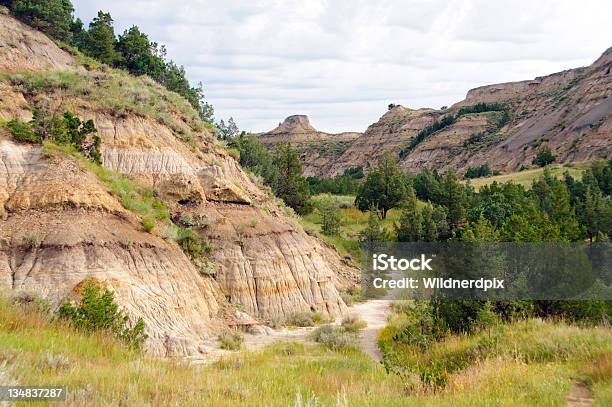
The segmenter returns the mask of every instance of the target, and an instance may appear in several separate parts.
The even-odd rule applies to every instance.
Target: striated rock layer
[[[366,169],[385,151],[390,151],[407,171],[417,172],[425,168],[446,171],[451,169],[463,174],[468,168],[488,163],[491,169],[512,173],[523,166],[531,167],[533,159],[541,147],[550,147],[558,163],[577,162],[610,157],[612,152],[612,47],[589,67],[573,69],[530,80],[485,86],[470,90],[464,100],[444,110],[424,109],[413,110],[397,105],[390,105],[390,109],[361,135],[346,142],[337,154],[325,155],[320,152],[328,150],[328,141],[309,136],[306,149],[298,131],[286,131],[286,124],[262,136],[262,140],[287,141],[294,143],[301,153],[306,173],[330,178],[350,168],[360,166]],[[499,126],[501,113],[491,112],[465,114],[454,124],[434,133],[412,149],[406,149],[412,139],[424,128],[445,115],[455,115],[461,107],[473,106],[479,103],[502,104],[507,111],[508,121]]]
[[[287,117],[275,130],[259,135],[260,139],[269,149],[273,149],[277,142],[290,142],[298,152],[304,165],[304,176],[311,176],[324,177],[331,173],[336,160],[345,154],[350,145],[361,136],[361,133],[349,132],[334,134],[321,132],[312,127],[307,115],[295,115]]]
[[[57,76],[44,88],[31,92],[11,76],[15,72],[37,71],[44,78],[47,69],[64,69],[81,76],[93,87],[107,88],[110,74],[86,71],[75,65],[72,58],[46,38],[8,17],[0,15],[0,47],[16,41],[10,67],[1,65],[7,75],[0,77],[0,120],[29,119],[35,106],[57,114],[69,109],[84,119],[93,119],[101,136],[103,163],[106,168],[128,176],[143,186],[150,187],[166,204],[174,221],[179,224],[189,217],[193,229],[214,248],[209,258],[214,272],[204,272],[186,256],[174,240],[173,231],[158,225],[152,234],[144,232],[139,215],[125,209],[104,183],[70,156],[35,145],[16,143],[6,127],[0,126],[0,287],[38,292],[56,306],[71,295],[89,277],[114,290],[117,300],[132,318],[144,318],[149,339],[146,346],[156,355],[196,355],[216,346],[214,338],[224,327],[263,322],[272,316],[287,316],[296,311],[319,311],[325,316],[339,315],[347,309],[337,290],[356,283],[356,269],[346,264],[332,248],[316,238],[306,234],[295,217],[266,190],[249,178],[238,165],[213,139],[207,129],[171,106],[161,112],[171,112],[171,118],[163,120],[137,105],[156,93],[169,102],[175,98],[144,79],[138,79],[138,91],[133,97],[134,108],[118,111],[93,97],[90,91],[74,91]]]

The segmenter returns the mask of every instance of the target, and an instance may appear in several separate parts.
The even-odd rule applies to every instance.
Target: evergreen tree
[[[429,242],[434,242],[438,237],[438,232],[436,223],[434,219],[434,211],[430,203],[426,203],[422,210],[423,223],[422,240]]]
[[[377,167],[368,173],[366,180],[359,190],[355,202],[356,206],[362,211],[366,211],[373,207],[380,211],[382,219],[386,218],[388,210],[397,207],[406,196],[406,187],[403,175],[394,158],[388,153],[384,153],[379,159]]]
[[[156,43],[151,42],[146,34],[140,31],[137,26],[132,26],[117,38],[116,50],[121,56],[119,65],[133,74],[137,76],[147,74],[152,78],[157,80],[161,76],[165,66],[164,60],[158,55],[158,47]]]
[[[276,195],[299,214],[306,214],[311,210],[311,206],[309,202],[309,197],[308,184],[306,180],[303,176],[303,169],[297,151],[288,143],[278,143],[274,163],[277,168],[280,175],[278,178],[275,190]]]
[[[15,16],[29,25],[57,39],[68,42],[71,38],[71,29],[73,21],[72,16],[74,9],[70,0],[14,0],[10,8]]]
[[[116,40],[113,25],[113,20],[110,13],[99,11],[96,17],[90,22],[88,30],[82,34],[79,45],[80,49],[86,54],[105,64],[112,65],[121,61],[121,56],[116,50],[115,45]]]
[[[407,197],[402,208],[402,212],[400,217],[399,224],[394,225],[398,241],[403,242],[416,242],[421,240],[423,231],[423,218],[417,204],[417,199],[413,189],[410,187],[408,190]]]
[[[468,203],[465,188],[457,179],[455,174],[453,171],[449,171],[444,178],[442,183],[443,193],[444,194],[443,201],[444,206],[448,209],[448,220],[451,231],[461,226],[465,221],[467,212],[466,209]]]
[[[366,228],[359,233],[359,241],[364,244],[380,243],[388,241],[389,237],[387,231],[382,227],[381,222],[378,215],[372,210],[368,218],[368,223]]]

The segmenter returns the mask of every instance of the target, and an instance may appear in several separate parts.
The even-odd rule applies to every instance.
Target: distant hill
[[[284,141],[289,142],[297,149],[304,164],[305,164],[304,173],[307,176],[316,176],[323,177],[329,174],[335,161],[344,154],[349,147],[362,135],[362,133],[350,132],[335,134],[320,132],[310,125],[308,116],[304,115],[294,115],[286,118],[278,127],[271,131],[260,135],[260,140],[266,145],[271,148],[278,142]]]
[[[530,80],[484,86],[470,90],[465,99],[444,110],[432,109],[410,109],[397,105],[391,105],[388,111],[362,134],[356,133],[334,135],[318,132],[311,127],[292,126],[295,116],[291,116],[278,128],[262,136],[262,141],[267,144],[283,140],[292,142],[302,154],[306,174],[330,177],[341,173],[348,168],[360,166],[366,168],[384,152],[391,151],[404,169],[414,172],[427,168],[443,171],[452,169],[462,174],[469,168],[488,163],[490,169],[508,173],[524,167],[531,168],[533,159],[541,148],[550,148],[559,163],[577,162],[610,157],[612,149],[612,47],[590,66],[568,70]],[[444,118],[450,123],[440,126]]]

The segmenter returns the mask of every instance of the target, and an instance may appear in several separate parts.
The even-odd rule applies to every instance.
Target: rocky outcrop
[[[5,126],[0,128],[0,286],[13,290],[37,291],[56,306],[87,278],[94,278],[115,291],[117,301],[134,318],[143,317],[149,337],[147,347],[156,355],[196,355],[216,346],[215,335],[225,327],[243,324],[247,312],[252,319],[249,324],[298,311],[314,310],[328,316],[339,315],[346,309],[337,290],[355,283],[357,270],[347,265],[334,250],[319,240],[306,234],[294,216],[248,176],[202,125],[192,126],[193,119],[181,116],[183,110],[167,107],[174,124],[148,113],[146,109],[118,110],[101,103],[88,92],[69,92],[69,85],[50,86],[33,93],[25,91],[10,74],[0,78],[0,118],[29,120],[34,107],[43,107],[51,112],[73,111],[83,119],[93,119],[101,137],[103,165],[111,172],[125,175],[150,190],[165,202],[174,221],[187,224],[211,245],[210,269],[205,272],[185,255],[175,241],[172,230],[159,225],[152,234],[144,232],[139,214],[126,209],[105,183],[71,156],[35,145],[15,143]],[[48,67],[44,62],[59,52],[58,62],[72,59],[44,37],[7,17],[0,16],[38,43],[29,45],[31,51],[16,51],[14,70],[39,70]],[[81,71],[76,66],[76,73],[91,78],[91,87],[103,86],[104,74]],[[139,84],[141,92],[165,92],[144,79]],[[74,69],[68,62],[63,65],[50,65],[55,69]],[[175,95],[161,95],[170,104]],[[40,47],[50,48],[38,56]],[[2,36],[0,42],[4,46],[7,37]]]
[[[0,72],[14,72],[76,69],[74,65],[74,58],[57,47],[54,42],[40,32],[32,29],[15,19],[6,15],[0,13]]]
[[[343,155],[351,144],[362,135],[359,133],[348,132],[336,134],[321,132],[312,127],[307,115],[294,115],[288,117],[276,128],[270,132],[259,135],[260,139],[268,148],[273,149],[275,144],[279,142],[289,142],[298,152],[304,165],[304,175],[321,177],[330,174],[331,169],[336,159]]]
[[[313,139],[306,149],[299,147],[306,173],[315,173],[320,176],[332,177],[351,167],[361,166],[367,169],[383,152],[388,151],[397,157],[402,167],[409,171],[418,172],[424,168],[437,169],[441,171],[454,170],[462,174],[470,167],[488,163],[492,169],[508,172],[516,171],[523,166],[530,167],[539,149],[545,146],[551,149],[556,156],[558,163],[578,162],[600,158],[610,158],[612,151],[612,47],[589,67],[573,69],[530,80],[484,86],[470,90],[465,99],[443,111],[430,109],[411,110],[401,106],[391,105],[388,111],[362,135],[348,142],[344,151],[329,157],[321,157],[319,151],[326,149],[325,141],[319,144]],[[405,149],[418,132],[444,115],[457,113],[460,108],[475,105],[479,103],[503,104],[508,113],[508,121],[499,126],[501,113],[489,112],[473,113],[462,116],[456,123],[433,134],[412,149]],[[405,153],[400,156],[402,148]]]

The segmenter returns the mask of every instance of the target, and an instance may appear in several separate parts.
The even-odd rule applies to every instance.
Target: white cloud
[[[100,7],[112,13],[118,33],[135,23],[154,40],[166,44],[171,58],[185,66],[191,80],[204,82],[208,99],[215,106],[217,118],[233,116],[242,128],[255,131],[269,130],[289,114],[308,114],[316,128],[328,131],[362,131],[385,111],[388,103],[399,103],[411,107],[437,107],[461,100],[470,88],[491,83],[527,79],[590,63],[612,44],[612,28],[608,20],[612,12],[612,3],[608,0],[489,1],[485,0],[389,0],[367,1],[317,0],[183,1],[164,0],[106,1],[81,0],[74,3],[78,16],[88,23]]]

